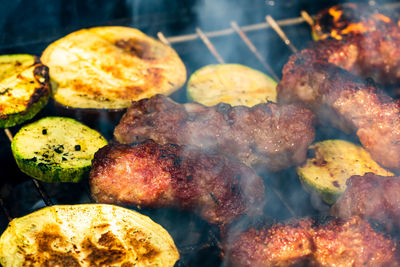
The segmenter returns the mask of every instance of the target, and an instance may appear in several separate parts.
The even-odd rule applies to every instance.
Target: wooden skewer
[[[5,128],[4,131],[10,142],[12,142],[13,137],[11,131],[7,128]]]
[[[270,66],[265,60],[263,56],[262,56],[254,45],[247,36],[244,31],[240,28],[236,22],[232,21],[231,24],[232,28],[236,31],[243,41],[253,53],[257,58],[263,66],[265,68],[275,81],[279,82],[279,78]]]
[[[297,50],[295,46],[293,45],[284,32],[273,18],[269,15],[267,15],[266,18],[266,20],[274,30],[280,37],[289,48],[290,48],[293,53],[297,53]]]
[[[226,63],[225,62],[215,48],[206,35],[200,28],[196,27],[196,31],[199,36],[204,43],[210,51],[220,64]]]
[[[161,42],[167,45],[171,46],[171,44],[162,32],[158,32],[157,35],[157,36]]]
[[[307,11],[303,10],[301,11],[301,15],[304,19],[311,27],[314,26],[314,20],[311,15],[309,15]]]

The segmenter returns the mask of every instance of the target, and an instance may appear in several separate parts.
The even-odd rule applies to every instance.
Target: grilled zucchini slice
[[[37,57],[25,54],[18,54],[14,55],[0,55],[0,127],[3,128],[14,126],[32,118],[47,104],[50,93],[48,68],[41,63]]]
[[[156,94],[169,94],[181,87],[186,82],[186,68],[176,52],[170,47],[148,36],[134,28],[109,26],[111,27],[98,27],[80,30],[72,33],[49,45],[43,53],[41,59],[50,69],[50,76],[52,80],[53,97],[57,103],[70,108],[93,109],[123,109],[129,106],[132,101],[150,97]]]
[[[173,240],[167,231],[148,217],[128,209],[111,205],[97,204],[83,204],[79,205],[63,205],[47,207],[20,218],[12,220],[6,230],[0,238],[0,262],[3,267],[34,266],[165,266],[173,266],[179,258],[179,254]]]
[[[88,176],[91,166],[91,161],[96,151],[107,144],[106,139],[96,131],[70,118],[56,117],[47,117],[23,127],[14,137],[11,145],[13,155],[20,169],[25,173],[34,178],[47,182],[77,182]]]
[[[305,163],[297,168],[297,172],[302,183],[306,190],[312,193],[317,193],[327,204],[333,204],[339,196],[343,193],[346,188],[346,181],[353,175],[363,175],[369,172],[384,176],[393,176],[394,174],[382,168],[373,160],[368,152],[362,147],[347,141],[338,140],[327,140],[315,143],[309,147],[307,159]]]
[[[277,93],[276,88],[277,83],[271,78],[261,72],[240,64],[218,64],[214,65],[209,65],[202,68],[193,73],[189,79],[187,87],[187,98],[191,101],[195,101],[208,106],[216,105],[221,102],[233,105],[243,105],[251,107],[259,103],[270,101],[276,102]]]

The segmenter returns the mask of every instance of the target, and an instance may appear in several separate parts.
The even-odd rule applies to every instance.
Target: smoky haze
[[[0,53],[31,53],[39,55],[49,43],[75,30],[86,27],[108,25],[134,26],[154,37],[161,30],[167,37],[195,33],[196,26],[207,32],[231,28],[230,22],[235,21],[241,26],[264,23],[266,14],[270,14],[276,19],[299,17],[300,10],[306,10],[312,15],[322,9],[339,1],[309,1],[223,0],[160,1],[152,0],[84,1],[80,0],[60,1],[38,1],[24,0],[8,1],[2,0],[0,11]],[[265,218],[260,219],[268,222],[285,220],[294,216],[298,217],[319,214],[327,214],[329,207],[317,198],[311,198],[303,189],[298,180],[295,167],[278,173],[261,173],[266,183],[267,204],[264,209]],[[210,227],[190,213],[165,210],[151,210],[143,209],[142,211],[167,228],[181,247],[191,246],[197,242],[204,242]],[[280,77],[282,68],[292,53],[270,28],[246,33],[262,55]],[[269,74],[236,33],[210,39],[226,63],[240,63]],[[202,41],[196,40],[172,45],[187,66],[188,76],[202,66],[218,63]],[[23,190],[18,188],[9,199],[13,206],[17,207],[12,215],[16,218],[44,204],[30,183],[24,183]],[[90,199],[77,197],[75,193],[80,190],[79,186],[47,185],[46,187],[53,197],[60,199],[56,203],[90,202]],[[306,47],[311,40],[309,27],[304,24],[283,28],[296,47],[300,49]],[[355,137],[324,126],[318,129],[317,141],[334,137],[358,142]],[[233,227],[235,233],[260,222],[253,218],[242,218]],[[184,89],[174,94],[173,98],[180,102],[187,102]],[[9,153],[8,140],[3,142],[0,151],[2,155]],[[188,255],[190,261],[202,262],[197,254],[193,253]],[[22,176],[16,166],[10,177]],[[0,168],[9,171],[10,159]],[[22,201],[26,195],[31,196],[34,200]],[[229,235],[225,238],[230,242],[234,236]],[[218,257],[214,257],[212,263],[218,262]],[[286,202],[290,209],[283,204],[282,200]],[[388,1],[375,1],[380,4]]]

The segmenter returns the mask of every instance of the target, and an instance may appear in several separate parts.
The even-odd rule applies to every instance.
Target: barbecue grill
[[[105,17],[93,16],[92,20],[80,17],[94,1],[85,1],[85,5],[73,0],[64,11],[62,19],[48,30],[43,28],[25,31],[13,37],[14,32],[22,29],[16,25],[0,34],[0,53],[27,53],[39,55],[49,43],[76,29],[98,25],[118,25],[135,27],[171,46],[178,52],[186,66],[189,75],[204,65],[219,63],[239,63],[258,69],[279,80],[281,70],[291,53],[305,46],[311,39],[308,23],[312,22],[312,15],[322,8],[332,5],[338,2],[313,3],[313,1],[276,1],[252,0],[250,1],[221,1],[217,3],[209,1],[188,1],[182,4],[177,1],[158,6],[157,0],[140,5],[134,1],[120,1],[110,4],[103,0]],[[75,184],[47,184],[28,177],[18,169],[11,154],[10,142],[20,126],[16,126],[3,132],[0,136],[0,167],[2,174],[0,193],[0,232],[4,231],[9,221],[13,218],[22,216],[45,206],[57,204],[73,204],[93,202],[86,182]],[[219,255],[219,240],[217,231],[191,213],[165,209],[159,210],[139,209],[140,212],[149,216],[167,229],[174,239],[181,254],[180,266],[217,266],[222,264]],[[303,190],[297,178],[296,171],[292,168],[282,172],[273,174],[265,173],[267,204],[265,208],[266,220],[282,221],[292,217],[326,215],[329,207],[315,199]],[[71,115],[97,129],[109,140],[120,115],[110,120],[107,114],[103,114],[94,122],[85,121],[83,114],[75,113]],[[61,115],[51,101],[47,106],[34,120],[51,115]],[[173,93],[172,98],[179,102],[186,102],[184,89]],[[318,129],[317,139],[324,139],[334,136],[332,132]],[[400,8],[400,3],[378,3],[393,9]],[[0,20],[8,28],[13,20],[5,21]],[[153,4],[156,11],[146,10]],[[239,10],[223,10],[237,6]],[[35,8],[36,4],[28,4],[28,8]],[[60,8],[63,4],[54,4],[55,8]],[[20,7],[9,7],[21,12]],[[49,21],[42,23],[48,26]],[[354,137],[342,136],[349,139]],[[376,4],[373,0],[369,4]],[[65,18],[70,15],[72,19]]]

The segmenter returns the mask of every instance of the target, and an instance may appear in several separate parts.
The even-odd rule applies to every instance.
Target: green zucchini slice
[[[23,127],[15,136],[11,145],[13,155],[21,171],[34,178],[47,182],[77,182],[88,176],[91,166],[91,161],[96,151],[107,144],[106,139],[98,132],[70,118],[56,117],[47,117]]]
[[[217,64],[203,67],[192,74],[188,82],[187,89],[187,98],[191,101],[195,101],[207,106],[215,105],[221,102],[233,105],[243,105],[251,107],[257,104],[269,101],[276,102],[276,83],[273,79],[261,72],[239,64]]]
[[[18,54],[14,55],[4,55],[0,56],[0,127],[3,128],[14,126],[32,118],[47,104],[50,95],[49,74],[48,68],[41,63],[37,57],[25,54]]]
[[[393,176],[394,174],[384,169],[372,159],[369,153],[362,147],[347,141],[341,140],[325,140],[325,141],[314,143],[309,147],[307,159],[305,163],[297,168],[297,172],[304,187],[309,193],[317,193],[327,204],[333,204],[339,196],[343,193],[346,188],[346,181],[353,175],[363,175],[369,172],[384,176]]]

